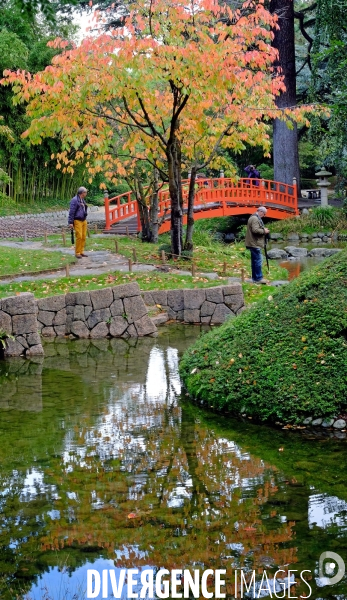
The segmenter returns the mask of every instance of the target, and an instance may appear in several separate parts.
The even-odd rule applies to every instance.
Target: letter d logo
[[[325,585],[333,585],[341,581],[345,573],[345,565],[343,560],[337,553],[333,552],[326,551],[321,554],[319,560],[319,577],[327,580]],[[337,567],[338,569],[337,573],[331,577],[336,570]],[[328,560],[331,562],[326,562]]]

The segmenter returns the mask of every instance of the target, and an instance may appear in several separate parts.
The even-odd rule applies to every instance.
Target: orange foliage
[[[277,53],[271,46],[272,30],[276,25],[276,17],[267,11],[262,1],[248,1],[234,12],[229,6],[220,6],[216,0],[136,0],[123,29],[86,37],[78,48],[58,38],[51,44],[63,50],[43,72],[33,75],[21,71],[5,73],[4,84],[13,84],[16,102],[28,102],[27,112],[32,121],[24,135],[37,145],[45,137],[59,136],[62,141],[62,152],[55,156],[59,168],[70,173],[78,162],[84,162],[92,176],[102,171],[111,181],[130,172],[135,160],[148,160],[160,169],[165,169],[172,135],[177,135],[185,164],[198,160],[213,163],[219,145],[240,152],[246,143],[262,146],[266,152],[270,146],[267,122],[275,116],[290,120],[305,120],[303,109],[277,111],[274,98],[284,89],[282,79],[272,68]]]

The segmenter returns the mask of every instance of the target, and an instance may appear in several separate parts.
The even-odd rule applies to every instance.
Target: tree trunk
[[[277,49],[279,55],[274,67],[280,67],[283,76],[286,89],[277,99],[276,103],[279,108],[291,107],[296,105],[296,82],[295,57],[294,12],[294,0],[271,0],[270,5],[270,12],[278,14],[278,22],[279,28],[274,31],[273,47]],[[275,119],[273,129],[273,141],[274,179],[291,185],[295,176],[300,190],[300,180],[297,125],[293,122],[293,129],[289,129],[285,123],[279,119]]]
[[[144,242],[150,242],[152,237],[150,223],[149,213],[148,208],[143,198],[141,198],[140,194],[137,194],[137,202],[140,219],[141,225],[141,240]]]
[[[127,178],[126,180],[128,184],[132,191],[135,195],[137,203],[137,207],[141,225],[141,237],[142,241],[150,241],[151,235],[150,220],[148,208],[146,203],[146,199],[143,187],[140,176],[137,171],[135,168],[133,183]]]
[[[159,192],[158,177],[158,170],[154,167],[153,178],[153,190],[152,197],[150,205],[150,217],[151,237],[150,241],[153,243],[158,243],[158,234],[159,228],[158,219],[159,197],[158,190]]]
[[[182,251],[182,194],[180,174],[181,170],[180,157],[179,142],[174,134],[167,148],[168,174],[171,205],[171,250],[173,255],[180,256]]]
[[[188,197],[187,223],[186,237],[185,240],[184,249],[188,251],[193,251],[193,240],[194,218],[194,212],[195,186],[197,169],[194,165],[191,171],[191,175],[190,179]]]

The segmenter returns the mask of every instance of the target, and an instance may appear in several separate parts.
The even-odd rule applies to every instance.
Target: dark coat
[[[254,185],[259,186],[260,172],[256,169],[251,168],[251,166],[248,166],[244,168],[244,170],[247,174],[249,177],[249,178],[253,180]]]
[[[264,225],[261,219],[254,213],[249,219],[247,225],[247,229],[246,233],[245,244],[247,248],[264,248],[265,242],[265,232]]]
[[[87,217],[87,213],[88,209],[85,200],[78,195],[74,196],[70,203],[70,207],[68,221],[68,225],[73,224],[74,220],[85,221]]]

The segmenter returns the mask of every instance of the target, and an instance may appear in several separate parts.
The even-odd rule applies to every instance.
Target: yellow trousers
[[[87,230],[87,223],[86,219],[85,221],[74,220],[75,240],[75,253],[76,255],[81,254],[84,252],[85,242],[86,242]]]

